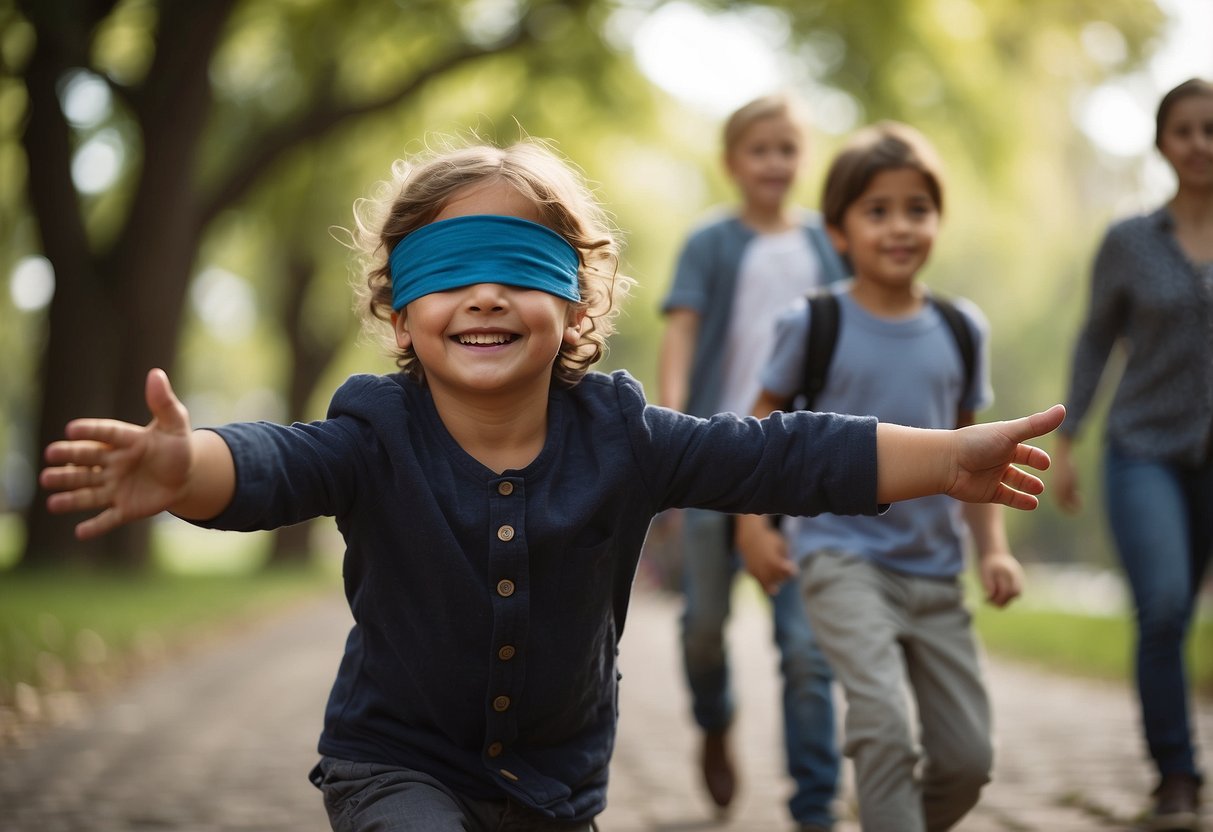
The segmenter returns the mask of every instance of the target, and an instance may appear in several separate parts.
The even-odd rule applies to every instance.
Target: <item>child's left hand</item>
[[[1024,577],[1022,567],[1016,558],[1009,552],[999,551],[989,553],[980,558],[979,573],[987,602],[999,608],[1003,608],[1022,593]]]

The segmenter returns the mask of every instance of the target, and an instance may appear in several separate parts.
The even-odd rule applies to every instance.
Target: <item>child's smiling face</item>
[[[492,283],[480,283],[460,288],[426,294],[409,303],[392,321],[400,349],[412,348],[425,372],[426,381],[435,392],[489,393],[520,392],[542,387],[545,395],[551,379],[552,366],[564,343],[577,344],[582,316],[574,312],[571,302],[546,292]],[[542,224],[538,208],[505,181],[472,186],[456,194],[435,218],[435,222],[469,215],[488,214],[512,216]]]
[[[837,249],[849,257],[857,280],[866,280],[890,288],[908,288],[927,260],[939,229],[940,214],[924,174],[915,168],[905,167],[880,171],[874,176],[866,189],[845,211],[841,228],[830,226],[828,231]]]
[[[735,146],[726,154],[726,166],[746,203],[754,207],[773,210],[779,208],[787,198],[799,171],[804,141],[800,128],[785,115],[760,118],[744,130]]]

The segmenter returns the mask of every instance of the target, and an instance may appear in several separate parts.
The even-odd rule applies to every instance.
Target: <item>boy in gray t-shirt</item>
[[[962,571],[966,520],[979,556],[982,582],[990,602],[1002,607],[1020,593],[1023,572],[1008,548],[1001,514],[996,507],[963,506],[947,497],[928,497],[906,503],[879,517],[851,518],[827,515],[799,520],[787,543],[760,517],[739,517],[737,539],[748,569],[771,591],[799,568],[799,583],[811,625],[848,698],[845,752],[854,761],[861,823],[865,829],[943,830],[957,823],[975,804],[992,767],[989,707],[958,574]],[[969,423],[992,399],[986,368],[987,323],[972,303],[957,304],[975,345],[974,378],[967,378],[965,362],[939,308],[916,280],[938,232],[943,200],[937,158],[921,134],[903,125],[883,123],[859,132],[832,162],[822,203],[829,234],[853,266],[854,280],[835,289],[839,315],[836,348],[814,410],[870,415],[914,427],[948,429]],[[800,389],[812,321],[803,300],[785,313],[777,324],[774,354],[762,374],[763,391],[752,408],[756,415],[789,408]],[[920,750],[903,688],[908,683],[915,697],[921,729]],[[921,779],[914,774],[921,757],[925,758]]]

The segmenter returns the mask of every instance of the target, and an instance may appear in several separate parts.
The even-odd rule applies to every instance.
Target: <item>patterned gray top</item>
[[[1075,347],[1067,405],[1069,414],[1060,431],[1075,436],[1088,411],[1113,346],[1120,341],[1125,348],[1127,362],[1111,403],[1106,429],[1108,441],[1124,453],[1195,466],[1208,458],[1213,427],[1213,287],[1199,268],[1186,258],[1174,235],[1174,221],[1165,206],[1148,215],[1136,216],[1111,225],[1094,261],[1088,316]]]

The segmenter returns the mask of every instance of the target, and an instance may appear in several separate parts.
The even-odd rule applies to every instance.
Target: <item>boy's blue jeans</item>
[[[1105,453],[1105,500],[1112,533],[1133,597],[1137,616],[1136,676],[1146,742],[1160,775],[1183,773],[1199,776],[1189,720],[1188,688],[1184,658],[1184,643],[1191,624],[1202,579],[1207,574],[1213,545],[1213,459],[1196,468],[1131,457],[1110,446]]]
[[[833,819],[831,804],[835,796],[840,766],[831,689],[832,674],[809,625],[795,580],[790,580],[773,599],[774,635],[780,651],[783,678],[784,738],[789,772],[797,786],[788,806],[795,821],[829,826]],[[683,659],[696,723],[705,731],[723,731],[734,719],[735,701],[730,680],[724,634],[733,582],[740,567],[727,535],[727,517],[716,512],[686,510],[683,519],[683,564],[685,607],[682,622]]]

